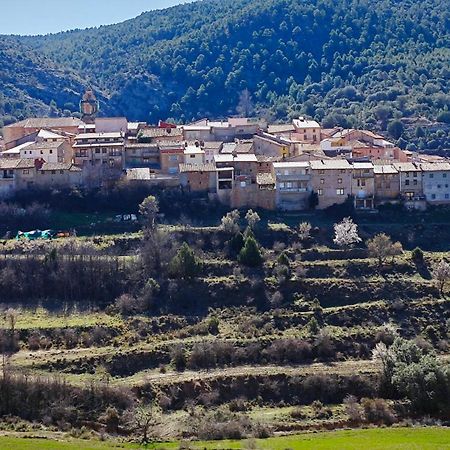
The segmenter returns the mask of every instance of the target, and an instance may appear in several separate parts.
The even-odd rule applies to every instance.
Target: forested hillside
[[[11,51],[0,51],[0,64],[8,69],[0,74],[0,115],[26,116],[53,101],[53,110],[76,110],[75,95],[81,90],[76,77],[85,84],[91,84],[110,98],[103,111],[151,122],[169,117],[182,121],[204,116],[221,117],[235,112],[242,92],[248,90],[253,101],[241,106],[274,119],[281,119],[304,113],[322,121],[326,127],[337,124],[384,128],[390,118],[419,116],[448,121],[449,96],[450,20],[447,0],[375,0],[371,1],[345,0],[206,0],[201,2],[143,14],[137,18],[117,25],[40,37],[12,38],[0,40],[2,48],[8,41]],[[20,102],[12,102],[16,95],[7,85],[17,86],[18,79],[29,85],[21,88]],[[21,44],[32,49],[15,51],[13,45]],[[35,78],[26,75],[31,69]],[[55,66],[61,70],[55,74]]]

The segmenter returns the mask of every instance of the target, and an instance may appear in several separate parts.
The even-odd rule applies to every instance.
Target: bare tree
[[[131,425],[136,431],[139,435],[141,444],[146,444],[150,442],[150,436],[149,436],[151,427],[155,424],[155,418],[154,409],[153,405],[141,405],[135,408],[131,413]]]
[[[401,254],[403,251],[401,244],[399,242],[393,243],[390,237],[383,233],[379,233],[372,238],[367,241],[367,245],[370,256],[374,258],[378,259],[379,266],[383,265],[387,258],[390,256],[393,258],[397,255]]]
[[[239,223],[240,215],[239,211],[235,209],[235,210],[232,211],[226,214],[221,220],[221,228],[227,233],[231,234],[235,234],[240,231]]]
[[[254,110],[254,108],[252,98],[249,90],[247,88],[240,93],[238,105],[236,109],[237,113],[242,117],[248,117],[252,115]]]
[[[303,242],[308,240],[311,236],[311,231],[312,227],[310,223],[308,222],[303,222],[299,224],[298,229],[298,235],[299,239]]]
[[[257,212],[256,212],[251,209],[247,211],[245,218],[247,222],[249,227],[253,230],[254,230],[260,221],[261,220],[260,217]]]
[[[450,264],[443,259],[433,265],[432,269],[432,273],[433,279],[437,282],[441,295],[444,295],[444,290],[446,285],[450,280]]]
[[[358,234],[358,228],[357,226],[350,217],[348,217],[343,219],[340,223],[335,224],[334,227],[335,236],[333,242],[337,245],[341,247],[349,247],[361,241],[361,239]]]

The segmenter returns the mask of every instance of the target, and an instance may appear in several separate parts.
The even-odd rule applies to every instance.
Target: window
[[[344,190],[343,188],[339,188],[337,189],[336,190],[336,194],[339,195],[344,195]]]
[[[194,156],[196,155],[191,154],[190,157],[191,159],[196,157]]]
[[[319,169],[319,174],[322,175],[326,172],[322,169],[320,171]]]
[[[342,178],[338,178],[338,184],[342,184],[342,180],[343,182]]]
[[[436,194],[432,194],[431,197],[432,199],[436,199]]]
[[[410,180],[405,180],[405,185],[408,186],[410,185]]]
[[[24,169],[22,173],[25,175],[29,174],[29,169]]]
[[[414,172],[413,175],[414,178],[417,178],[417,172]]]
[[[320,184],[324,184],[325,180],[326,179],[322,178],[320,180]]]
[[[449,194],[445,194],[445,199],[449,199]]]
[[[432,173],[430,173],[429,176],[429,178],[434,178],[434,174]]]
[[[418,180],[416,179],[413,180],[413,185],[417,186],[418,184]]]
[[[441,184],[438,184],[437,187],[439,189],[441,189]]]
[[[53,152],[52,148],[51,150],[50,148],[49,153],[52,154]]]
[[[410,173],[409,172],[405,172],[405,176],[408,177],[410,176]]]
[[[340,173],[344,174],[345,173],[345,169],[341,169]]]
[[[99,154],[100,153],[100,149],[97,148],[95,151],[96,154]]]
[[[442,177],[443,175],[443,178],[447,178],[447,173],[443,173]]]
[[[60,170],[60,174],[64,174],[64,171],[62,170]]]
[[[323,195],[323,189],[318,189],[318,195],[321,196]]]
[[[106,154],[107,150],[104,148],[102,148],[102,153],[105,154]]]
[[[55,175],[56,173],[55,169],[54,171],[53,169],[51,172],[52,175]]]

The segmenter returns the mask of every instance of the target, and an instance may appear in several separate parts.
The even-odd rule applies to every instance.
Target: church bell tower
[[[95,123],[95,118],[99,110],[99,104],[94,93],[93,89],[89,87],[85,92],[80,103],[80,111],[82,115],[82,120],[86,123]]]

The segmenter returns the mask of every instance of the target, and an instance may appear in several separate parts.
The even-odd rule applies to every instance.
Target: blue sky
[[[120,22],[134,17],[145,11],[164,8],[178,4],[188,2],[188,0],[1,0],[0,24],[0,34],[17,34],[28,35],[52,33],[77,28],[84,28]]]

